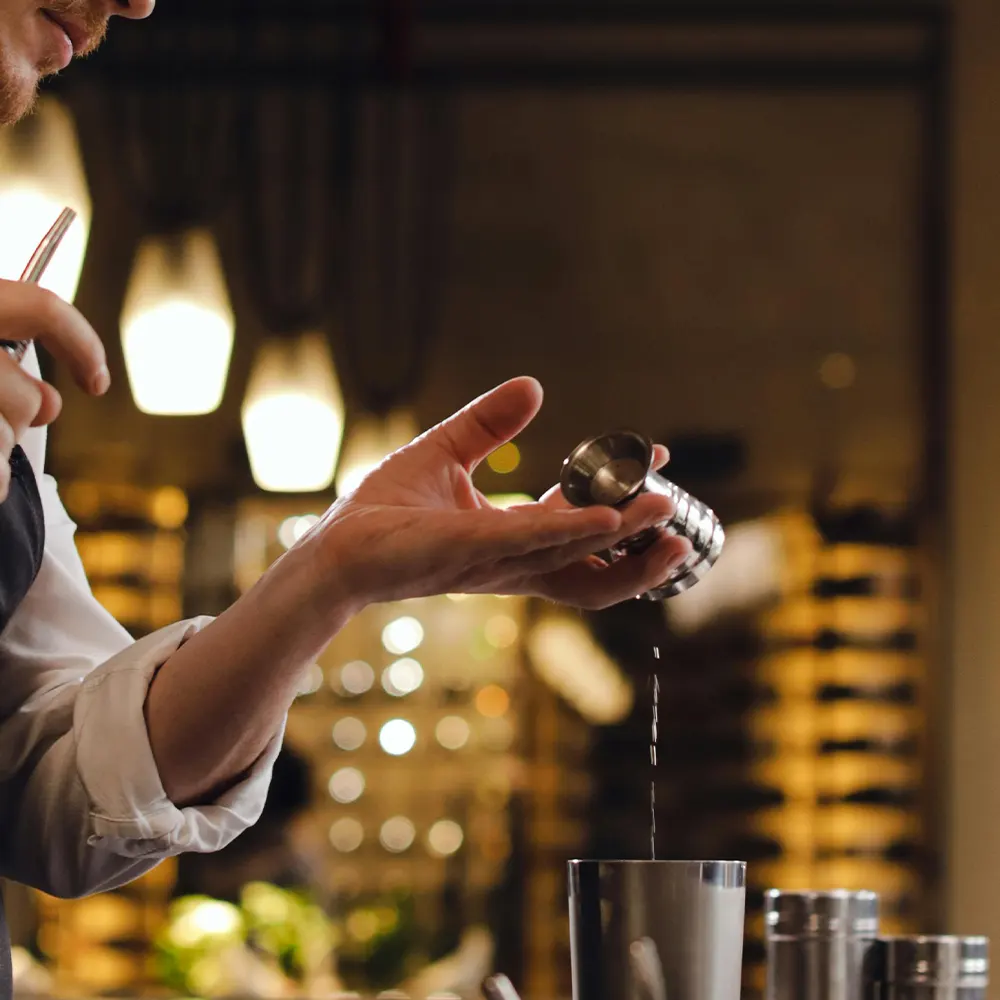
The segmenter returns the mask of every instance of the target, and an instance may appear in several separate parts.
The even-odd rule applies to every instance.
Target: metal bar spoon
[[[487,1000],[522,1000],[508,977],[503,974],[496,974],[487,978],[482,985],[482,989]]]
[[[27,264],[19,280],[24,283],[38,284],[67,232],[77,217],[76,211],[66,206],[53,225],[39,244]],[[29,340],[14,341],[0,340],[0,345],[17,364],[21,363],[30,343]]]

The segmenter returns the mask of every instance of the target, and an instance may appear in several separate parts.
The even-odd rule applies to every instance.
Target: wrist
[[[370,603],[346,573],[321,529],[294,546],[269,568],[258,584],[265,593],[264,602],[277,608],[291,627],[305,642],[321,651],[339,630]]]

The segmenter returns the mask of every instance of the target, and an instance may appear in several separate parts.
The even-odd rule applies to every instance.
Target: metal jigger
[[[644,491],[668,496],[675,503],[675,514],[666,521],[624,540],[613,549],[598,554],[610,563],[624,556],[640,554],[651,546],[662,532],[687,538],[693,546],[692,553],[663,583],[641,595],[650,600],[663,600],[688,590],[707,574],[720,555],[725,541],[725,534],[721,524],[712,510],[676,485],[652,470],[653,446],[650,440],[637,432],[622,430],[589,439],[577,446],[564,462],[560,479],[561,491],[568,502],[577,507],[599,505],[623,507]]]

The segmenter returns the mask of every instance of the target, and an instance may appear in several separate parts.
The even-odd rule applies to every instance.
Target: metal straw
[[[77,213],[71,208],[65,207],[53,225],[37,247],[21,275],[20,282],[36,284],[40,281],[67,232],[77,217]],[[14,341],[0,340],[0,344],[17,364],[22,361],[30,342],[29,340]]]
[[[496,974],[487,978],[482,985],[483,992],[488,1000],[522,1000],[508,977],[503,974]]]

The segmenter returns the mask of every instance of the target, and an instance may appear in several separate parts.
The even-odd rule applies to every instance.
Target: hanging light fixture
[[[201,228],[170,235],[149,237],[140,244],[135,259],[121,319],[122,344],[132,393],[137,407],[144,413],[175,416],[207,414],[217,409],[223,397],[233,347],[234,317],[216,243],[210,231]]]
[[[47,96],[40,99],[35,112],[18,124],[0,132],[0,278],[16,281],[36,246],[65,206],[73,208],[78,215],[40,283],[67,301],[75,299],[88,243],[92,213],[91,201],[73,118],[68,109],[56,99]]]
[[[375,469],[386,457],[408,444],[420,433],[415,417],[410,410],[398,409],[383,417],[365,417],[352,424],[348,431],[336,479],[337,494],[342,496],[357,488],[368,473]]]
[[[294,340],[269,340],[259,351],[250,379],[242,411],[243,430],[253,476],[258,486],[266,491],[304,493],[325,490],[333,481],[344,429],[344,406],[329,347],[322,333],[308,333]]]

